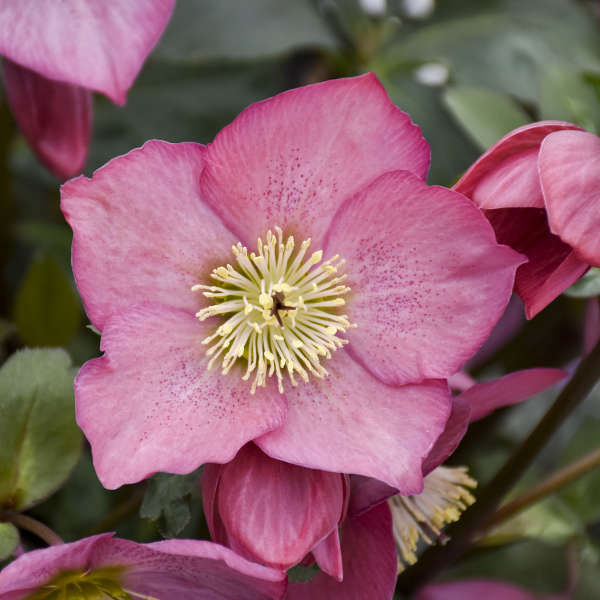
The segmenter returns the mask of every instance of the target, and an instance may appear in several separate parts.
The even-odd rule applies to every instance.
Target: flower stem
[[[489,529],[508,519],[538,501],[553,493],[571,482],[587,473],[600,465],[600,447],[552,474],[544,480],[503,506],[488,519],[482,527],[482,529]]]
[[[18,527],[34,534],[49,545],[58,545],[64,543],[62,539],[51,529],[39,521],[31,517],[18,512],[17,512],[7,510],[0,512],[0,521],[10,522]]]
[[[465,512],[461,520],[446,530],[452,539],[447,545],[434,547],[425,552],[419,562],[405,573],[398,581],[398,588],[404,592],[413,591],[425,583],[448,565],[456,561],[470,546],[473,539],[492,515],[504,497],[520,478],[540,451],[562,423],[581,402],[586,398],[600,378],[600,341],[594,348],[580,363],[574,374],[540,422],[509,458],[489,483],[484,487],[479,495],[476,503]]]

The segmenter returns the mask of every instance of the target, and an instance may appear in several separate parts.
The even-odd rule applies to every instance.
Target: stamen
[[[215,317],[223,319],[213,333],[201,342],[208,347],[206,353],[210,358],[206,368],[211,368],[220,360],[222,374],[227,374],[238,360],[246,360],[247,364],[241,379],[248,380],[254,374],[250,389],[253,394],[257,387],[265,387],[267,378],[276,377],[279,391],[284,393],[283,376],[285,371],[292,386],[299,385],[296,375],[306,382],[311,374],[319,378],[325,377],[329,372],[320,364],[320,357],[330,358],[332,352],[349,342],[338,334],[357,326],[336,311],[346,303],[343,297],[351,289],[341,283],[346,281],[346,275],[338,275],[339,269],[345,263],[336,255],[322,263],[323,253],[320,249],[304,259],[311,242],[310,238],[302,242],[294,256],[295,240],[291,235],[284,242],[282,228],[275,227],[275,234],[268,230],[265,240],[258,238],[256,253],[250,252],[240,242],[231,248],[237,263],[237,269],[230,264],[213,269],[211,277],[218,285],[195,284],[190,290],[200,293],[214,303],[196,312],[196,317],[201,321]]]
[[[477,482],[468,476],[466,467],[448,467],[440,466],[426,476],[424,480],[424,488],[421,494],[404,497],[397,495],[388,500],[392,514],[394,535],[400,553],[399,572],[403,571],[405,567],[416,563],[418,546],[421,541],[430,545],[447,540],[442,531],[444,526],[459,519],[462,512],[476,500],[467,488],[476,488]]]

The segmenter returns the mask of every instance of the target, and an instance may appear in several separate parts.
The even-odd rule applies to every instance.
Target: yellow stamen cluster
[[[277,376],[278,390],[283,393],[283,375],[286,371],[293,387],[298,384],[295,374],[307,382],[310,374],[322,378],[329,373],[320,363],[320,357],[330,358],[332,352],[348,342],[337,334],[353,327],[346,316],[336,312],[346,303],[342,297],[351,289],[343,283],[347,276],[337,274],[344,261],[337,256],[322,262],[322,250],[306,256],[311,240],[304,240],[296,252],[294,238],[290,235],[284,243],[282,230],[275,226],[275,234],[268,230],[265,242],[258,238],[257,253],[251,253],[240,243],[232,247],[237,265],[228,264],[213,270],[210,276],[219,284],[215,285],[196,284],[191,291],[202,291],[204,296],[212,300],[213,304],[199,311],[196,316],[202,321],[210,317],[221,317],[225,319],[202,343],[208,345],[209,369],[219,361],[222,373],[227,374],[239,359],[245,359],[247,366],[242,378],[247,381],[253,375],[251,394],[260,386],[265,386],[267,377]]]
[[[476,500],[467,488],[474,488],[477,484],[475,480],[468,476],[466,467],[448,467],[440,466],[425,477],[423,493],[417,495],[404,497],[398,495],[389,499],[393,520],[394,536],[400,553],[399,572],[403,571],[406,565],[413,565],[417,560],[418,543],[422,541],[430,545],[442,539],[444,526],[459,519],[462,512]]]

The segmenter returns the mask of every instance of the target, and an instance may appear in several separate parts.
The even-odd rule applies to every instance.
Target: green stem
[[[31,517],[18,512],[5,510],[5,511],[0,512],[0,521],[10,522],[19,528],[31,532],[49,545],[58,545],[64,543],[62,539],[51,529],[39,521]]]
[[[432,547],[424,554],[418,563],[399,578],[398,585],[399,589],[404,592],[414,591],[462,556],[469,547],[484,523],[489,520],[505,496],[512,488],[558,428],[577,406],[588,396],[600,377],[600,341],[594,348],[581,362],[570,380],[542,419],[530,434],[514,452],[490,482],[482,489],[475,504],[466,511],[459,522],[449,527],[447,532],[452,539],[444,546]]]
[[[587,473],[600,465],[600,448],[599,448],[552,474],[547,478],[502,507],[496,512],[492,516],[482,527],[482,529],[489,529],[510,518],[538,501],[555,492],[571,482]]]

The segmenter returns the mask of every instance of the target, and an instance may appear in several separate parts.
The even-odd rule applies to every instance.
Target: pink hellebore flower
[[[446,380],[479,347],[507,305],[520,255],[496,243],[492,229],[475,205],[458,193],[423,183],[429,162],[428,145],[408,116],[393,105],[374,74],[331,81],[292,90],[249,107],[209,144],[150,142],[98,170],[91,179],[80,177],[62,186],[62,209],[74,232],[72,263],[76,281],[90,320],[101,333],[103,356],[84,364],[75,382],[77,419],[91,444],[99,480],[108,488],[139,480],[158,470],[185,474],[204,462],[226,463],[250,440],[273,458],[315,469],[373,476],[411,494],[422,488],[421,463],[443,429],[451,409]]]
[[[455,185],[453,189],[467,195],[482,209],[494,228],[499,242],[506,244],[527,255],[529,262],[520,266],[516,274],[515,288],[525,304],[527,317],[533,317],[586,272],[590,265],[600,265],[600,138],[569,123],[546,121],[521,127],[506,135],[478,159]]]
[[[74,542],[29,552],[23,555],[0,571],[0,600],[41,600],[57,598],[112,598],[117,600],[200,600],[204,598],[230,600],[276,600],[284,597],[287,582],[285,574],[270,568],[250,563],[229,550],[211,542],[188,540],[173,540],[147,544],[141,544],[112,537],[112,534],[102,534]]]
[[[0,0],[0,53],[4,58],[4,82],[11,109],[24,135],[40,159],[50,170],[63,179],[81,172],[87,156],[92,120],[91,90],[102,92],[117,104],[124,105],[126,93],[136,77],[144,61],[165,28],[174,5],[173,0],[62,0]]]
[[[469,423],[502,406],[519,402],[547,388],[566,376],[563,370],[542,368],[515,372],[496,380],[475,385],[468,391],[455,398],[452,414],[443,433],[424,462],[425,487],[422,492],[408,497],[398,496],[398,490],[380,481],[365,477],[344,475],[299,467],[270,458],[253,444],[245,445],[233,460],[225,465],[207,464],[202,475],[202,495],[205,515],[213,540],[228,546],[248,559],[282,569],[315,561],[322,572],[309,583],[290,586],[290,598],[357,599],[389,600],[392,596],[398,568],[395,539],[403,562],[410,564],[416,561],[417,544],[420,538],[432,544],[431,534],[442,535],[441,527],[456,519],[474,499],[467,489],[476,483],[466,475],[465,469],[438,466],[455,450]],[[385,500],[391,497],[393,520]]]

